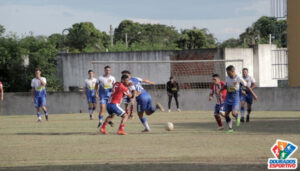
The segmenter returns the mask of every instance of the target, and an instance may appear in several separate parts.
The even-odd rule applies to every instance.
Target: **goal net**
[[[209,88],[209,86],[212,81],[212,74],[219,74],[221,79],[224,80],[226,75],[226,66],[233,65],[236,69],[237,74],[241,75],[243,66],[243,60],[180,60],[176,61],[91,61],[91,69],[93,69],[96,76],[98,77],[104,73],[104,67],[108,65],[111,67],[111,75],[115,76],[116,80],[120,80],[122,71],[127,70],[131,72],[132,77],[138,77],[152,81],[156,83],[154,86],[149,85],[145,85],[144,88],[149,89],[165,89],[165,86],[171,75],[178,82],[180,89],[202,89]]]

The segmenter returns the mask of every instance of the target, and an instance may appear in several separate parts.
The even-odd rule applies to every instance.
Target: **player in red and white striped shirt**
[[[216,96],[217,102],[215,106],[214,116],[218,124],[218,130],[222,130],[225,128],[223,128],[221,119],[220,115],[225,116],[224,105],[225,100],[227,91],[226,89],[222,91],[220,90],[225,86],[225,82],[221,81],[219,75],[217,74],[215,74],[211,77],[213,77],[213,82],[210,87],[210,94],[209,101],[212,101],[213,99],[214,94]]]

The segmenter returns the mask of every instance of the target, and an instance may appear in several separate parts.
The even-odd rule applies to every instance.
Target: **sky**
[[[238,38],[243,31],[260,17],[270,15],[270,0],[0,0],[0,25],[4,26],[7,32],[17,33],[17,35],[25,35],[32,32],[36,35],[44,35],[48,36],[54,33],[61,33],[64,28],[69,28],[75,23],[88,21],[94,23],[95,27],[101,31],[109,32],[109,26],[112,25],[115,29],[121,21],[127,19],[142,23],[163,24],[176,27],[177,30],[185,29],[189,29],[193,27],[202,28],[206,28],[221,42],[230,38]]]

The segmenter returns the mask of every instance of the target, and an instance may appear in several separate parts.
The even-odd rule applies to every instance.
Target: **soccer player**
[[[245,103],[247,103],[247,113],[246,122],[249,122],[250,120],[250,115],[253,101],[253,97],[251,93],[247,90],[245,86],[242,86],[241,91],[241,106],[240,110],[241,114],[241,122],[244,122],[244,115],[245,107],[244,109]],[[248,75],[248,70],[247,68],[243,68],[243,79],[245,80],[248,87],[252,87],[250,88],[253,89],[256,87],[256,82],[254,78]]]
[[[152,115],[156,110],[158,108],[162,111],[164,111],[164,109],[160,103],[157,103],[155,109],[152,105],[152,98],[148,92],[142,87],[142,83],[155,84],[155,83],[145,79],[143,79],[136,77],[131,77],[131,73],[128,71],[124,71],[121,73],[128,76],[134,85],[136,93],[137,109],[138,115],[141,122],[145,128],[142,132],[150,132],[150,128],[148,123],[145,117],[144,118],[144,113],[146,113],[148,115]]]
[[[236,126],[239,126],[240,124],[240,118],[237,112],[238,112],[239,108],[240,100],[240,85],[245,86],[248,91],[252,94],[254,99],[256,100],[258,99],[256,95],[253,91],[246,83],[241,77],[236,74],[234,66],[231,65],[227,67],[226,70],[228,76],[226,78],[226,85],[220,90],[222,91],[223,89],[227,89],[227,93],[225,101],[225,107],[224,105],[225,111],[225,118],[229,128],[228,132],[230,133],[233,132],[232,126],[232,122],[230,117],[229,115],[231,111],[233,116],[234,117],[236,118]]]
[[[111,71],[111,67],[109,66],[105,66],[104,68],[105,74],[99,77],[96,84],[96,92],[99,92],[99,100],[100,106],[99,119],[98,128],[101,126],[105,109],[106,109],[106,105],[108,102],[109,98],[111,94],[113,84],[116,82],[115,79],[115,77],[110,75]],[[113,126],[113,123],[112,122],[108,123],[112,126]]]
[[[88,109],[90,118],[91,121],[93,118],[93,112],[95,111],[96,107],[97,100],[96,97],[95,87],[97,80],[98,79],[94,78],[94,74],[93,70],[89,70],[88,73],[89,77],[86,79],[85,80],[85,84],[84,93],[85,93],[88,105]]]
[[[125,98],[124,100],[126,113],[129,114],[129,118],[132,119],[133,117],[133,109],[135,102],[136,98],[135,98],[138,92],[137,91],[135,86],[137,82],[146,83],[152,85],[156,84],[155,83],[151,81],[144,79],[142,79],[138,77],[131,77],[131,73],[129,71],[125,70],[120,73],[123,75],[128,75],[130,79],[130,83],[131,81],[134,85],[129,87],[130,92],[131,91],[133,98]],[[129,110],[129,104],[130,106],[130,113]],[[141,83],[140,86],[142,86]]]
[[[0,80],[0,87],[1,97],[1,101],[4,101],[4,92],[2,82]]]
[[[105,121],[100,129],[100,132],[104,134],[107,134],[106,128],[107,124],[111,121],[114,115],[116,115],[122,118],[117,134],[121,135],[125,135],[127,134],[124,130],[125,122],[126,122],[128,118],[128,114],[120,107],[120,104],[124,95],[125,95],[130,98],[132,97],[132,96],[127,87],[129,84],[129,77],[126,75],[122,75],[121,80],[121,82],[116,82],[113,86],[111,95],[108,103],[106,107],[109,114],[110,115],[106,117]]]
[[[220,78],[218,74],[213,74],[213,82],[210,87],[209,100],[210,101],[214,100],[213,99],[214,94],[217,100],[217,104],[215,106],[214,116],[218,125],[218,130],[223,130],[224,128],[222,124],[221,117],[220,115],[225,116],[224,107],[224,103],[226,96],[227,91],[225,88],[222,92],[221,89],[225,86],[225,82],[220,80]]]
[[[32,91],[32,102],[34,102],[37,114],[38,120],[36,121],[41,122],[41,118],[40,109],[41,107],[44,112],[46,120],[48,121],[48,114],[46,106],[46,95],[47,97],[46,88],[46,79],[45,77],[41,77],[41,71],[40,69],[36,69],[35,72],[36,77],[32,79],[31,83]]]

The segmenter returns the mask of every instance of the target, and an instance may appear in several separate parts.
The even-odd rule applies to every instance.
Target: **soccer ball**
[[[174,128],[174,127],[173,123],[169,122],[168,121],[165,125],[165,129],[168,131],[172,131]]]

